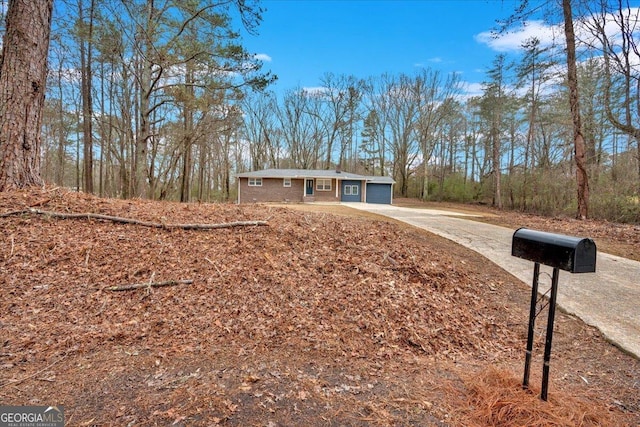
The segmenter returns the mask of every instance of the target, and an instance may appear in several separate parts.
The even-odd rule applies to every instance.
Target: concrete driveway
[[[599,329],[608,340],[637,358],[640,358],[640,262],[598,252],[596,263],[596,273],[574,274],[564,271],[560,271],[557,303],[563,310],[580,318],[586,323]],[[533,262],[511,256],[511,243],[514,230],[470,220],[464,218],[472,215],[439,210],[407,208],[395,206],[359,203],[342,203],[346,206],[386,216],[418,227],[456,242],[481,254],[531,287],[533,275]],[[549,279],[541,274],[539,291],[544,292],[550,287],[552,269],[541,265],[541,272],[549,273]]]

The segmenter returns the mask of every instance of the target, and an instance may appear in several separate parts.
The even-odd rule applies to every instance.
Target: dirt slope
[[[557,315],[549,403],[538,401],[545,312],[538,322],[531,394],[519,389],[530,294],[527,288],[476,254],[440,238],[383,221],[254,205],[181,204],[103,199],[56,189],[0,193],[0,214],[32,208],[65,213],[96,213],[162,224],[211,223],[266,220],[269,225],[203,230],[156,228],[98,220],[53,218],[34,214],[16,214],[0,217],[0,404],[64,404],[68,425],[233,425],[244,426],[353,425],[635,425],[640,424],[640,363],[605,342],[597,332],[569,316]],[[114,286],[190,279],[193,283],[116,292],[108,289]]]

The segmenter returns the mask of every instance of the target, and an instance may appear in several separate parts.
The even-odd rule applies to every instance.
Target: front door
[[[312,179],[307,179],[306,182],[306,195],[308,196],[312,196],[314,193],[314,180]]]

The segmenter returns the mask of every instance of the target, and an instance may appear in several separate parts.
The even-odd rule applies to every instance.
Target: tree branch
[[[17,215],[28,214],[34,214],[48,216],[53,218],[70,219],[95,219],[142,226],[154,228],[196,230],[205,230],[240,227],[251,226],[267,226],[267,221],[238,221],[226,223],[208,224],[174,224],[156,223],[127,218],[91,213],[64,213],[49,211],[44,211],[37,209],[25,209],[27,210],[13,211],[0,214],[0,218]]]
[[[132,284],[117,286],[113,286],[104,288],[104,290],[113,291],[123,291],[139,289],[143,288],[158,287],[173,286],[183,284],[192,284],[194,280],[172,280],[170,281],[161,282],[143,283]]]

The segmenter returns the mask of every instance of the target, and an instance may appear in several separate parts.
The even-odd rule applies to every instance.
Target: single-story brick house
[[[391,177],[375,176],[366,176],[334,170],[273,169],[236,174],[238,185],[238,203],[273,202],[308,202],[319,201],[342,202],[360,202],[386,204],[391,204],[393,199],[393,186],[395,182]]]

